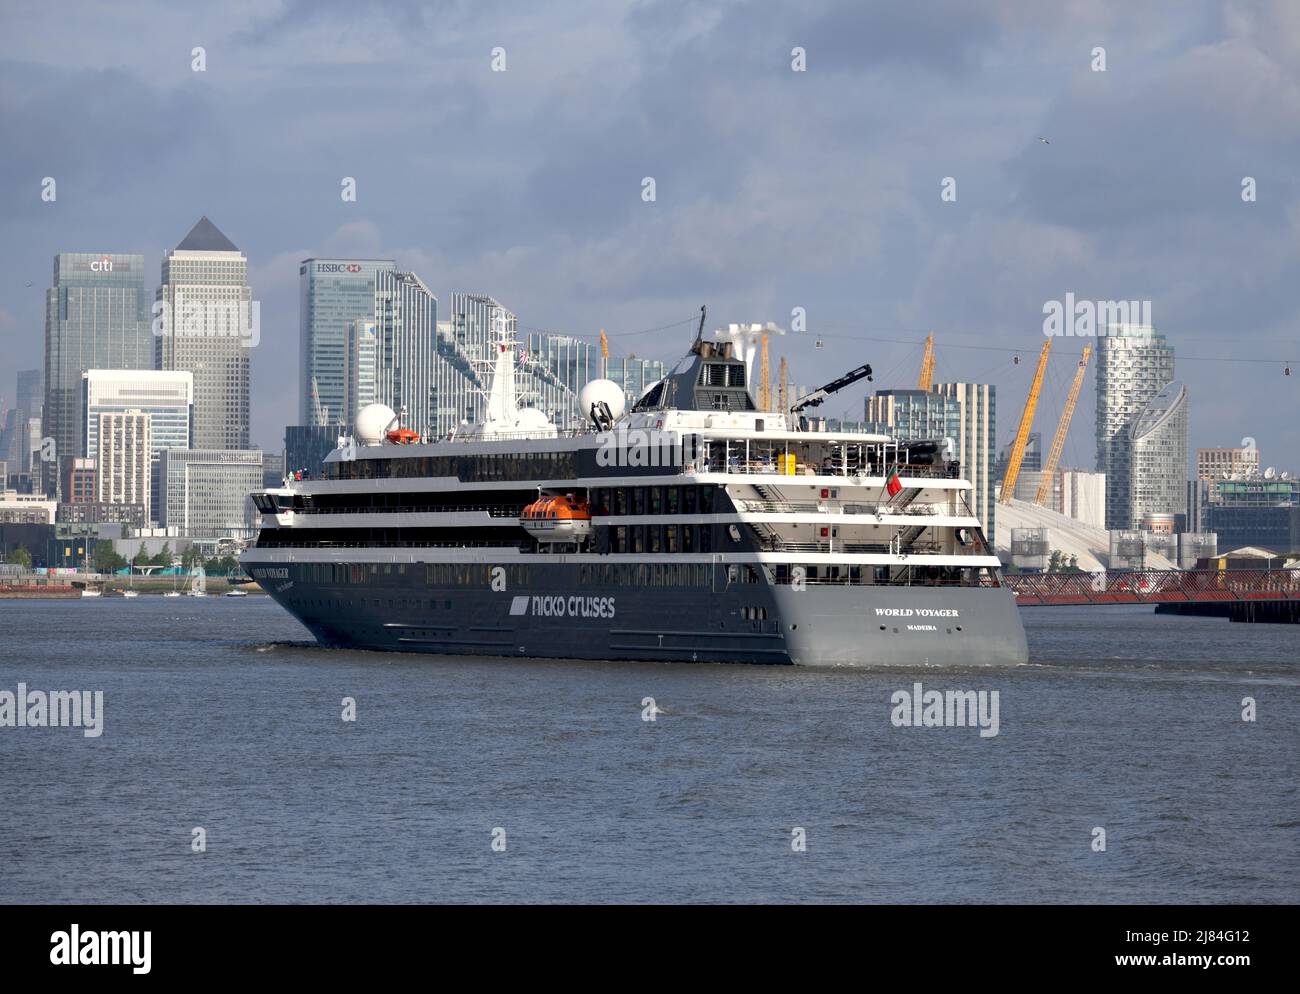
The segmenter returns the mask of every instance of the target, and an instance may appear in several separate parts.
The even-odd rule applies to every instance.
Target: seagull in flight
[[[1044,144],[1051,144],[1048,138],[1041,136],[1037,139]]]

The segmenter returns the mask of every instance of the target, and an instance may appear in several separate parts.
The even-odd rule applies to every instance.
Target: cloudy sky
[[[1300,3],[1083,0],[701,2],[380,2],[86,3],[4,0],[0,20],[0,394],[12,397],[14,370],[43,363],[43,295],[56,251],[143,252],[155,283],[161,256],[205,213],[247,254],[263,332],[253,360],[253,440],[274,451],[297,414],[297,262],[311,255],[393,256],[447,300],[452,288],[490,292],[518,312],[522,326],[588,336],[606,327],[616,351],[675,360],[689,342],[688,330],[643,331],[688,319],[707,302],[711,323],[771,320],[788,327],[794,307],[807,310],[808,331],[780,341],[797,382],[814,384],[867,360],[877,368],[876,386],[914,386],[924,334],[936,333],[939,379],[985,379],[998,385],[1000,440],[1013,436],[1042,336],[1044,302],[1061,298],[1150,300],[1192,396],[1192,447],[1258,439],[1264,463],[1299,470],[1297,383],[1282,367],[1300,361]],[[1052,432],[1081,343],[1060,339],[1036,427]],[[1070,465],[1094,465],[1091,376],[1065,454]],[[828,402],[827,413],[861,415],[862,389]],[[41,202],[44,176],[57,178],[58,201]],[[342,202],[340,181],[355,176],[358,201]],[[206,72],[191,71],[193,47],[206,49]],[[806,50],[806,72],[791,71],[795,47]],[[1243,177],[1254,177],[1257,199],[1242,200]],[[506,72],[493,72],[493,49],[505,49]],[[643,178],[654,177],[656,200],[642,200]],[[941,199],[944,177],[955,179],[956,200]]]

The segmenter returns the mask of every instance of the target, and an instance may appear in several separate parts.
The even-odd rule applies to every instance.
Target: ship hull
[[[327,647],[465,656],[473,655],[612,660],[754,663],[852,667],[1014,665],[1027,661],[1025,635],[1014,599],[1007,588],[893,586],[865,584],[792,586],[728,581],[724,566],[704,567],[690,577],[694,584],[602,586],[584,581],[577,564],[529,563],[526,584],[511,583],[507,570],[481,565],[481,583],[431,584],[426,564],[349,565],[277,563],[264,567],[246,559],[245,565],[273,597]]]

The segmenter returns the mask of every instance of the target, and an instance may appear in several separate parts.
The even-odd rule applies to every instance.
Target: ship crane
[[[1090,346],[1085,346],[1074,378],[1067,396],[1060,422],[1043,469],[1042,479],[1034,501],[1041,506],[1045,506],[1051,494],[1054,478],[1064,446],[1069,427],[1083,381],[1091,350]]]
[[[1009,504],[1013,498],[1016,482],[1031,429],[1053,339],[1049,337],[1044,344],[1008,462],[998,499],[998,504]]]
[[[797,401],[790,407],[790,413],[795,414],[807,408],[818,406],[822,403],[831,395],[843,389],[864,378],[872,381],[872,368],[869,363],[863,365],[826,384],[820,388]]]

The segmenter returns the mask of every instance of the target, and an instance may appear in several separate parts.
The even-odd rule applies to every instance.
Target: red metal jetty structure
[[[1004,577],[1004,581],[1015,593],[1020,606],[1128,604],[1241,604],[1266,602],[1289,603],[1292,612],[1300,602],[1300,569],[1240,569],[1236,570],[1149,570],[1061,573],[1012,574]]]

